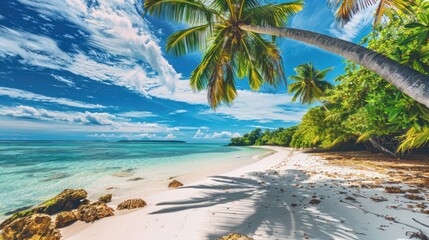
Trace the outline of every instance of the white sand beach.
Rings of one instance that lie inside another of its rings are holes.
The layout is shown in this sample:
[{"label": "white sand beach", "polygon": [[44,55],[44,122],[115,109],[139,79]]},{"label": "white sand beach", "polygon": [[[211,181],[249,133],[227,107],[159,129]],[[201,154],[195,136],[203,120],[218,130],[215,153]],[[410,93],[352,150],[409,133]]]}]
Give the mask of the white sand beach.
[{"label": "white sand beach", "polygon": [[[213,176],[194,182],[183,182],[186,186],[168,190],[148,196],[143,193],[134,197],[144,199],[149,206],[140,209],[127,211],[116,211],[114,216],[102,219],[91,224],[78,222],[61,230],[64,239],[73,240],[97,240],[116,239],[139,240],[143,239],[154,240],[187,239],[185,240],[215,239],[233,232],[245,234],[257,240],[273,239],[409,239],[411,233],[420,231],[429,236],[429,220],[429,216],[412,207],[423,203],[428,208],[428,189],[416,195],[422,196],[426,201],[416,201],[405,198],[402,194],[385,193],[383,188],[363,188],[355,184],[369,178],[388,179],[379,173],[329,165],[322,158],[287,148],[268,147],[277,151],[259,161],[224,174]],[[388,201],[376,202],[369,198],[374,196],[384,198]],[[398,184],[386,183],[382,187]],[[408,187],[401,186],[405,191]]]}]

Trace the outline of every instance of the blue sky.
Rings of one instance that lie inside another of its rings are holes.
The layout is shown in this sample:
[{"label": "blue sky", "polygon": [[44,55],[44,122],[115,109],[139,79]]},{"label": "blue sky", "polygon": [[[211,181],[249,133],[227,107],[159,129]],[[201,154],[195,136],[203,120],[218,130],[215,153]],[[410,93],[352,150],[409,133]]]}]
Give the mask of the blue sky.
[{"label": "blue sky", "polygon": [[[258,92],[251,92],[246,82],[239,82],[238,97],[231,107],[223,106],[214,111],[208,106],[205,92],[194,93],[188,86],[188,77],[200,58],[199,53],[181,57],[175,57],[164,52],[166,37],[183,26],[152,17],[141,18],[142,9],[140,0],[12,0],[3,2],[0,11],[0,139],[8,140],[43,139],[115,140],[124,139],[171,139],[195,142],[228,141],[230,137],[240,135],[257,127],[273,128],[297,125],[308,107],[290,101],[291,97],[286,92],[284,86],[277,89],[265,86]],[[289,25],[296,28],[306,29],[357,42],[371,30],[372,9],[357,15],[349,24],[341,28],[335,25],[332,12],[324,0],[306,0],[304,9],[290,20]],[[287,75],[294,74],[293,68],[300,64],[313,62],[317,68],[336,67],[327,78],[331,80],[343,72],[342,58],[294,41],[281,39],[277,42],[281,48]]]}]

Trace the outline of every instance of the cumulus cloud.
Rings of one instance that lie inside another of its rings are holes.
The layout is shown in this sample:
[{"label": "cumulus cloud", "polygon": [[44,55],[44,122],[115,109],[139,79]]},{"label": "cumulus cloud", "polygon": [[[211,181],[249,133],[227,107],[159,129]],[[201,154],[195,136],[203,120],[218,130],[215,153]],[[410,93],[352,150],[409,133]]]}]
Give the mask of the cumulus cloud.
[{"label": "cumulus cloud", "polygon": [[204,132],[200,129],[198,129],[195,134],[193,138],[196,139],[229,139],[235,137],[240,137],[241,135],[240,133],[227,131],[217,132],[209,133],[208,131]]},{"label": "cumulus cloud", "polygon": [[[68,1],[56,0],[19,0],[24,4],[43,15],[48,20],[68,21],[77,25],[82,29],[81,33],[88,37],[90,45],[93,49],[89,51],[79,50],[76,45],[73,52],[65,52],[59,48],[56,42],[49,37],[16,30],[0,26],[0,58],[20,56],[20,63],[30,66],[41,67],[56,70],[63,70],[95,80],[119,85],[146,94],[145,90],[154,85],[158,86],[162,83],[167,86],[170,91],[174,90],[175,82],[181,77],[167,61],[164,57],[158,40],[150,30],[147,21],[142,18],[138,7],[140,3],[135,0],[111,1],[100,1],[96,4],[91,4],[81,0]],[[57,80],[67,80],[56,76]],[[71,84],[68,80],[66,83]]]},{"label": "cumulus cloud", "polygon": [[[285,122],[299,122],[307,110],[307,107],[296,103],[291,103],[292,96],[285,94],[275,94],[258,92],[254,92],[246,90],[238,90],[238,95],[231,107],[225,106],[218,107],[214,113],[211,109],[204,110],[201,114],[218,114],[230,117],[239,120],[254,120],[260,122],[282,121]],[[180,80],[176,86],[176,90],[173,94],[169,94],[166,89],[160,88],[153,88],[148,91],[148,95],[155,97],[193,104],[207,105],[206,91],[203,91],[196,93],[189,87],[189,80]]]},{"label": "cumulus cloud", "polygon": [[[168,133],[179,130],[178,128],[168,126],[156,123],[138,122],[132,122],[119,116],[113,114],[102,112],[91,112],[87,111],[83,112],[67,111],[63,112],[50,110],[28,106],[9,107],[0,106],[0,116],[18,118],[29,118],[43,121],[44,122],[64,123],[75,124],[77,129],[81,129],[90,132],[129,132],[133,133],[142,131],[151,133],[158,132],[156,133],[164,132]],[[78,126],[90,126],[92,128],[80,127]],[[15,129],[19,129],[18,124]],[[33,123],[29,124],[33,126]]]},{"label": "cumulus cloud", "polygon": [[59,104],[72,107],[83,108],[93,109],[98,108],[104,108],[106,107],[98,104],[96,104],[84,103],[84,102],[63,98],[56,98],[30,92],[14,88],[0,87],[0,96],[6,96],[10,98],[26,100],[33,101],[42,102],[46,102]]}]

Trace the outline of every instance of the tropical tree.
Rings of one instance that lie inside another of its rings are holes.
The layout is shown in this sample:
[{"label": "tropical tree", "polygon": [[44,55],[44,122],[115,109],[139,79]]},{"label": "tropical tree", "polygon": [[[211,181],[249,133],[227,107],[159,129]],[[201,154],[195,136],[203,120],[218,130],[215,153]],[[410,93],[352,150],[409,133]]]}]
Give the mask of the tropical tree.
[{"label": "tropical tree", "polygon": [[282,36],[316,46],[346,58],[376,73],[403,92],[415,100],[429,107],[429,77],[407,66],[401,64],[383,55],[359,45],[346,41],[310,31],[289,28],[285,28],[288,18],[302,9],[302,1],[263,5],[260,0],[145,0],[144,7],[147,13],[190,25],[190,28],[179,31],[170,36],[167,42],[167,50],[179,55],[202,49],[204,54],[201,62],[192,73],[190,79],[191,87],[195,90],[201,90],[207,88],[209,102],[212,107],[216,107],[222,102],[229,104],[236,98],[235,75],[239,78],[248,78],[252,89],[257,89],[264,83],[276,85],[284,78],[281,58],[279,49],[274,43],[259,35]]},{"label": "tropical tree", "polygon": [[343,24],[348,22],[357,13],[371,6],[377,5],[376,10],[374,16],[374,26],[379,23],[381,19],[385,14],[389,14],[392,10],[396,12],[400,11],[405,12],[410,12],[410,4],[412,4],[412,0],[349,0],[329,0],[330,5],[336,10],[335,13],[336,19]]},{"label": "tropical tree", "polygon": [[[325,81],[326,75],[334,68],[327,68],[323,70],[316,70],[312,63],[306,63],[308,64],[303,64],[294,69],[297,74],[289,77],[289,79],[296,81],[288,85],[289,93],[294,93],[292,100],[292,102],[296,101],[299,97],[301,104],[311,104],[317,101],[320,101],[324,95],[327,89],[331,88],[332,86],[329,82]],[[327,110],[326,106],[324,104],[323,107]]]}]

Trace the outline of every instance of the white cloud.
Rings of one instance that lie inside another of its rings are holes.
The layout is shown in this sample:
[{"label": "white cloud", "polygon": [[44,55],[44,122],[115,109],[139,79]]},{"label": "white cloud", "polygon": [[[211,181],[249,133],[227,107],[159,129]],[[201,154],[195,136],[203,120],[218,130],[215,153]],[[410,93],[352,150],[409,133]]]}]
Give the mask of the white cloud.
[{"label": "white cloud", "polygon": [[377,4],[375,4],[365,9],[360,11],[353,16],[350,21],[343,26],[338,26],[334,23],[333,22],[330,29],[330,33],[335,36],[344,40],[351,41],[362,31],[362,29],[369,25],[374,19],[374,13],[377,6]]},{"label": "white cloud", "polygon": [[27,100],[42,102],[46,102],[59,104],[72,107],[83,108],[105,108],[104,106],[97,104],[91,104],[64,98],[56,98],[38,94],[14,88],[0,87],[0,96],[6,96],[11,98]]},{"label": "white cloud", "polygon": [[227,131],[217,132],[209,133],[207,130],[205,133],[200,129],[198,129],[195,134],[193,138],[196,139],[229,139],[235,137],[240,137],[241,135],[240,133]]},{"label": "white cloud", "polygon": [[125,112],[117,114],[117,115],[122,117],[137,118],[154,117],[158,116],[154,114],[154,113],[146,111],[131,111],[129,112]]},{"label": "white cloud", "polygon": [[[142,18],[138,8],[140,3],[135,0],[109,1],[100,0],[97,4],[88,4],[82,0],[20,0],[20,2],[37,11],[48,19],[66,20],[78,25],[90,40],[90,44],[95,50],[85,51],[79,50],[76,45],[73,53],[67,53],[61,50],[52,38],[27,32],[0,27],[0,58],[5,58],[11,56],[20,56],[21,62],[26,65],[66,71],[105,83],[111,83],[131,89],[145,94],[147,89],[164,83],[170,90],[174,89],[175,82],[181,77],[167,61],[164,57],[158,40],[150,30],[147,21]],[[105,52],[96,51],[101,49]]]},{"label": "white cloud", "polygon": [[173,115],[180,114],[188,112],[188,110],[180,109],[179,110],[173,111],[169,113],[169,115]]},{"label": "white cloud", "polygon": [[[179,129],[156,123],[136,122],[131,122],[123,118],[110,113],[100,112],[90,112],[86,111],[84,112],[64,111],[66,112],[58,111],[54,111],[41,108],[36,108],[29,106],[8,107],[2,106],[0,109],[0,116],[18,118],[29,118],[38,120],[44,123],[49,123],[53,125],[67,123],[74,125],[76,129],[82,129],[82,132],[126,132],[130,133],[143,132],[158,133],[163,132],[167,133],[179,130]],[[28,125],[34,126],[37,125],[36,121]],[[20,129],[18,124],[14,129]],[[63,130],[65,131],[70,127],[70,126]],[[90,128],[84,127],[85,126],[90,126]]]},{"label": "white cloud", "polygon": [[[210,109],[203,111],[202,114],[220,114],[228,116],[238,120],[254,120],[262,123],[265,122],[277,121],[290,122],[299,122],[307,110],[307,107],[297,103],[291,103],[292,96],[285,94],[276,94],[256,92],[245,90],[238,90],[238,95],[231,107],[225,106],[218,107],[215,112]],[[153,88],[148,91],[148,95],[155,97],[193,104],[207,105],[206,91],[202,91],[197,93],[193,92],[189,86],[189,80],[182,80],[177,83],[175,92],[171,94],[165,88]]]},{"label": "white cloud", "polygon": [[174,134],[170,133],[163,138],[168,139],[175,139],[176,137]]},{"label": "white cloud", "polygon": [[200,139],[204,137],[204,134],[201,129],[198,129],[195,134],[193,138],[196,139]]},{"label": "white cloud", "polygon": [[71,80],[64,78],[64,77],[52,74],[50,75],[55,78],[57,80],[66,84],[70,87],[74,87],[75,85],[75,83]]}]

